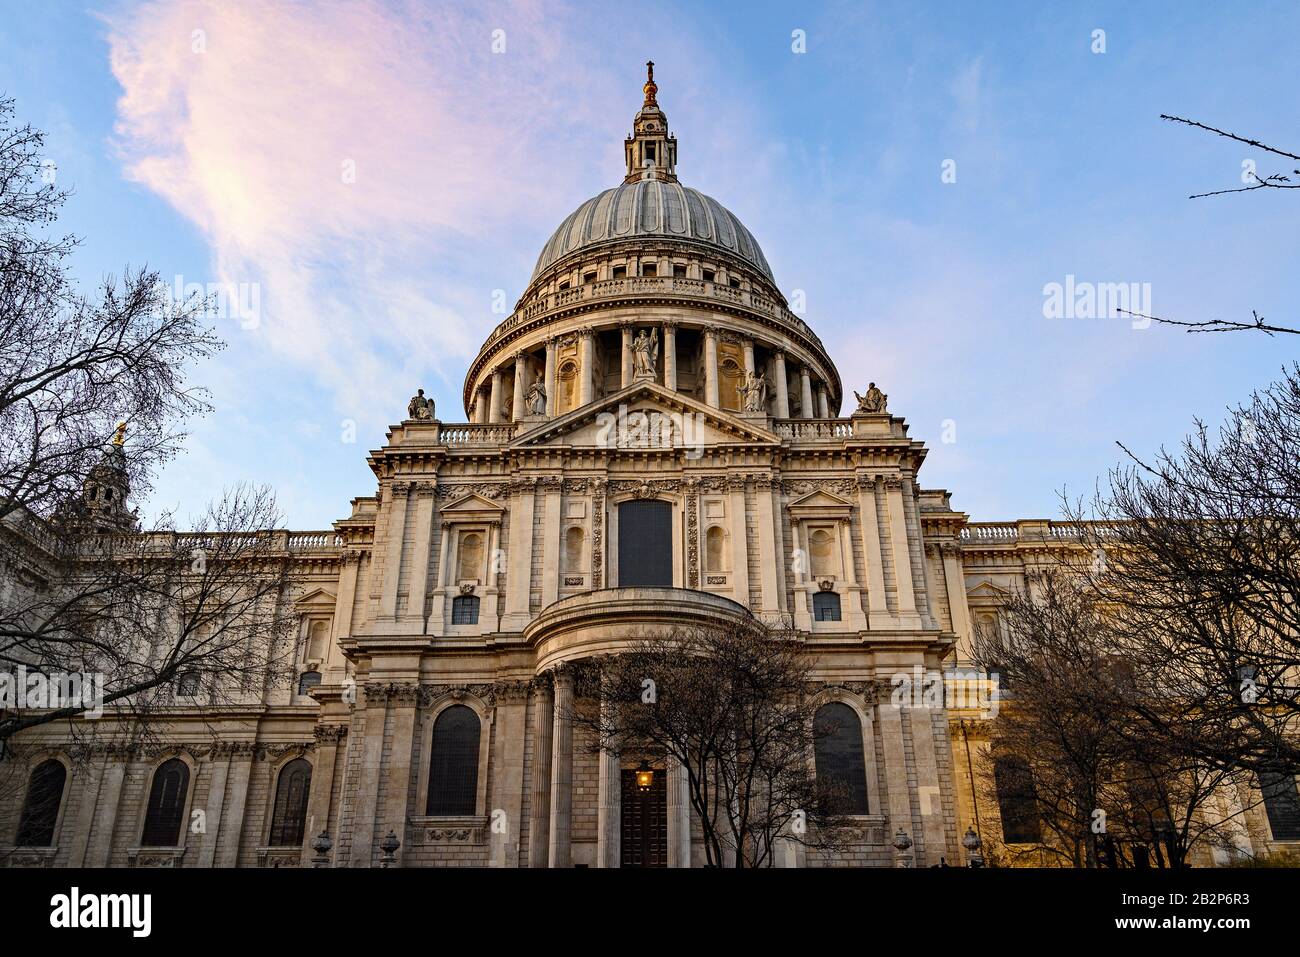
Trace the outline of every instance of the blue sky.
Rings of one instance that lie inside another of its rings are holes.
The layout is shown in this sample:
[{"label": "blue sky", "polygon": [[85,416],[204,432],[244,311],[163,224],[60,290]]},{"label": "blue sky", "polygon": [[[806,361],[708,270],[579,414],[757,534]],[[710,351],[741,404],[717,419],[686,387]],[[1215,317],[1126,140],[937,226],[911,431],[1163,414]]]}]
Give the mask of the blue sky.
[{"label": "blue sky", "polygon": [[[804,290],[807,312],[851,389],[875,380],[931,451],[921,478],[979,521],[1056,515],[1060,489],[1083,493],[1119,459],[1118,440],[1142,452],[1178,439],[1198,416],[1213,421],[1300,354],[1300,341],[1247,334],[1204,336],[1112,318],[1045,319],[1043,287],[1052,282],[1149,283],[1154,312],[1186,319],[1265,317],[1300,326],[1300,197],[1274,190],[1191,201],[1188,194],[1239,185],[1243,160],[1255,159],[1262,174],[1295,168],[1245,146],[1158,120],[1160,112],[1189,116],[1300,153],[1300,4],[1171,3],[585,4],[22,3],[4,0],[0,92],[16,98],[19,117],[45,129],[60,184],[75,189],[61,225],[85,237],[76,265],[85,282],[142,262],[186,283],[229,282],[257,297],[256,321],[214,320],[229,347],[193,372],[212,392],[215,412],[194,425],[187,452],[161,475],[146,512],[169,506],[191,515],[235,480],[273,484],[291,527],[325,528],[376,486],[365,460],[418,385],[435,397],[442,420],[460,420],[463,370],[496,322],[494,294],[514,304],[551,229],[585,198],[617,182],[647,58],[655,59],[660,101],[679,140],[679,176],[731,208],[759,239],[785,293]],[[805,31],[806,53],[792,51],[792,31]],[[1105,30],[1105,53],[1091,52],[1096,29]],[[942,182],[944,161],[955,162],[956,182]]]}]

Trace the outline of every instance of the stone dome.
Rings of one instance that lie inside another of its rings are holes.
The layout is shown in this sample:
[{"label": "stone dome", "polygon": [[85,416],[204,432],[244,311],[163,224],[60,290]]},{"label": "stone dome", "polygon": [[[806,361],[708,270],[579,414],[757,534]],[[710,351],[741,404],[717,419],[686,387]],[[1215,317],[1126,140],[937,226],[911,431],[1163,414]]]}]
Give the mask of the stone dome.
[{"label": "stone dome", "polygon": [[576,251],[627,239],[658,238],[696,243],[722,249],[743,259],[775,283],[770,267],[757,241],[737,217],[713,198],[677,182],[650,178],[620,184],[587,200],[563,221],[543,247],[530,281],[534,281],[559,260]]}]

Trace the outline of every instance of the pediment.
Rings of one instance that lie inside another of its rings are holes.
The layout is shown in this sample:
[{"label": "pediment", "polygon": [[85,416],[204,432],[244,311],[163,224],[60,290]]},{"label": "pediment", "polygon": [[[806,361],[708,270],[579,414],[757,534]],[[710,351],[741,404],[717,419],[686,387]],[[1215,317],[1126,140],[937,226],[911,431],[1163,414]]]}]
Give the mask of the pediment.
[{"label": "pediment", "polygon": [[504,510],[503,506],[475,492],[471,492],[440,508],[439,512],[444,518],[461,517],[476,517],[485,512],[489,512],[498,517]]},{"label": "pediment", "polygon": [[852,510],[853,504],[849,501],[825,489],[817,489],[791,502],[788,507],[790,512],[805,517],[819,515],[840,515]]},{"label": "pediment", "polygon": [[300,609],[310,609],[327,608],[332,609],[336,603],[336,594],[318,587],[298,597],[295,601],[295,606]]},{"label": "pediment", "polygon": [[717,409],[653,383],[639,383],[543,424],[515,438],[511,444],[512,449],[553,445],[633,451],[650,448],[684,448],[739,444],[780,446],[780,440],[774,433],[727,411]]},{"label": "pediment", "polygon": [[1012,593],[995,585],[989,581],[985,580],[973,588],[967,590],[967,599],[986,599],[1000,601],[1004,601],[1012,597]]}]

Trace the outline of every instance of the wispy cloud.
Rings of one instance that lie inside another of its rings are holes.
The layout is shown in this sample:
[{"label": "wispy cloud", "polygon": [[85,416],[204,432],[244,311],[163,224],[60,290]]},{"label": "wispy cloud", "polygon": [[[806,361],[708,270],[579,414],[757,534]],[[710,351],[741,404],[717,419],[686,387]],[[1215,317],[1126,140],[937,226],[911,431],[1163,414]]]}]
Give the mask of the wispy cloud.
[{"label": "wispy cloud", "polygon": [[[189,280],[259,284],[261,309],[255,334],[273,352],[316,372],[341,409],[360,418],[388,416],[392,397],[375,391],[376,382],[405,390],[419,368],[457,377],[496,317],[490,311],[493,288],[506,287],[512,303],[540,234],[554,214],[543,200],[555,191],[555,175],[536,176],[536,164],[589,127],[582,103],[537,95],[548,87],[599,89],[603,85],[538,28],[545,11],[533,3],[439,9],[436,14],[414,5],[307,3],[249,4],[185,0],[144,5],[108,19],[111,69],[122,87],[116,137],[129,176],[161,195],[203,232],[213,250],[213,275]],[[468,251],[493,242],[504,262],[486,263]],[[548,222],[527,230],[523,250],[511,238],[539,213]],[[566,163],[573,176],[582,164]]]}]

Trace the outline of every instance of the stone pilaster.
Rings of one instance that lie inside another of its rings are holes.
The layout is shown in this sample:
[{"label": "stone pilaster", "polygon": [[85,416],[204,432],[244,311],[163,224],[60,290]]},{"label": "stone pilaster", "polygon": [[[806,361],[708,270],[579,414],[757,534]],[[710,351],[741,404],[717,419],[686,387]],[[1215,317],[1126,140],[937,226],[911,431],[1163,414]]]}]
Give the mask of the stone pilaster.
[{"label": "stone pilaster", "polygon": [[530,801],[529,868],[543,868],[548,866],[549,852],[551,777],[551,765],[553,754],[554,701],[552,681],[550,675],[541,675],[534,680],[532,690],[532,717],[533,751]]},{"label": "stone pilaster", "polygon": [[668,320],[663,323],[664,351],[663,357],[664,365],[664,387],[672,391],[677,391],[677,368],[676,335],[677,325],[675,321]]},{"label": "stone pilaster", "polygon": [[807,366],[802,366],[800,370],[801,390],[801,418],[816,418],[817,412],[814,403],[810,372]]},{"label": "stone pilaster", "polygon": [[551,767],[550,838],[549,866],[553,868],[566,868],[572,865],[571,831],[572,817],[573,735],[572,713],[574,704],[573,676],[570,669],[563,664],[554,669],[554,712]]},{"label": "stone pilaster", "polygon": [[720,407],[720,390],[718,372],[717,334],[715,330],[707,327],[704,331],[705,339],[705,400],[708,405],[714,408]]}]

